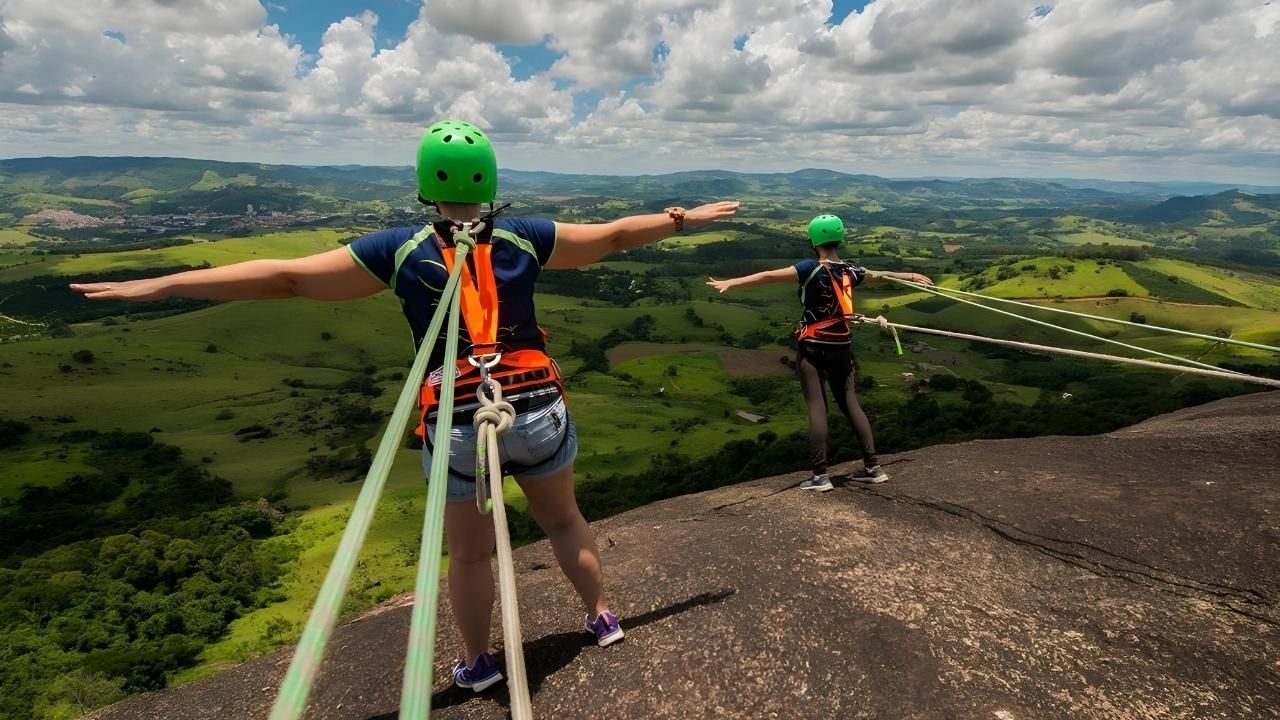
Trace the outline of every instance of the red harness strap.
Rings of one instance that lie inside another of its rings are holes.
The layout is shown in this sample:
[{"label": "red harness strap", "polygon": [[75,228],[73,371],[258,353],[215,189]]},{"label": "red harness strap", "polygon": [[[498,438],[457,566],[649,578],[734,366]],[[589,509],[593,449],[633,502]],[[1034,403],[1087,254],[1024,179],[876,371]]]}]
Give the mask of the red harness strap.
[{"label": "red harness strap", "polygon": [[795,334],[797,341],[811,340],[819,342],[836,343],[850,342],[851,336],[847,320],[854,315],[853,282],[850,273],[842,271],[838,279],[824,261],[822,265],[831,281],[833,291],[839,303],[841,311],[841,317],[830,318],[802,325]]},{"label": "red harness strap", "polygon": [[[468,255],[467,267],[461,272],[459,306],[472,343],[468,356],[456,361],[458,376],[454,396],[460,400],[473,399],[481,381],[479,369],[469,360],[494,355],[500,355],[499,364],[489,370],[490,377],[501,384],[505,395],[511,400],[521,391],[553,385],[564,395],[562,376],[556,363],[541,350],[527,349],[503,353],[497,338],[499,319],[499,302],[492,262],[492,243],[479,241]],[[438,390],[443,380],[443,368],[431,373],[422,386],[420,397],[421,417],[416,432],[424,440],[427,415],[438,403]],[[441,245],[441,251],[446,268],[452,274],[456,260],[456,247]]]}]

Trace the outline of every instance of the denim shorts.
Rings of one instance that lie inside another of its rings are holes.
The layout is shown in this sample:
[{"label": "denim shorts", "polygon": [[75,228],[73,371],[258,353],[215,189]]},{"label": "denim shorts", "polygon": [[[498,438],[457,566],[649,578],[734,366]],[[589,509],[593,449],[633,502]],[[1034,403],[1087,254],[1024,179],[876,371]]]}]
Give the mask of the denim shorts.
[{"label": "denim shorts", "polygon": [[[522,479],[541,479],[555,474],[574,463],[578,449],[575,423],[562,397],[550,404],[516,416],[513,426],[498,439],[504,474],[515,475]],[[477,432],[470,424],[455,424],[450,431],[449,465],[447,492],[447,502],[475,501],[476,446]],[[433,451],[429,445],[424,445],[422,452],[424,476],[429,477]],[[427,439],[434,439],[435,425],[427,424]]]}]

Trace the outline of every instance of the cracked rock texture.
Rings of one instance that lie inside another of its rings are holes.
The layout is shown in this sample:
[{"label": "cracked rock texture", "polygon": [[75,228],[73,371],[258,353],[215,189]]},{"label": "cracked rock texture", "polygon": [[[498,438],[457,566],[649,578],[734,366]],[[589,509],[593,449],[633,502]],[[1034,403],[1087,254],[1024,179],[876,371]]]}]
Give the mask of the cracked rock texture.
[{"label": "cracked rock texture", "polygon": [[[972,442],[930,448],[887,458],[892,481],[878,487],[846,483],[821,496],[793,489],[802,472],[656,503],[594,524],[605,564],[609,596],[629,635],[623,644],[599,650],[580,629],[583,616],[544,541],[516,551],[525,647],[537,718],[979,718],[1006,720],[1053,718],[1280,718],[1280,392],[1240,397],[1170,414],[1109,435]],[[337,630],[307,717],[362,720],[395,718],[411,600],[400,597]],[[290,657],[285,651],[244,665],[205,681],[124,701],[93,716],[99,718],[265,718]],[[435,718],[506,718],[506,688],[479,695],[448,687],[449,669],[460,648],[444,593],[435,670]]]}]

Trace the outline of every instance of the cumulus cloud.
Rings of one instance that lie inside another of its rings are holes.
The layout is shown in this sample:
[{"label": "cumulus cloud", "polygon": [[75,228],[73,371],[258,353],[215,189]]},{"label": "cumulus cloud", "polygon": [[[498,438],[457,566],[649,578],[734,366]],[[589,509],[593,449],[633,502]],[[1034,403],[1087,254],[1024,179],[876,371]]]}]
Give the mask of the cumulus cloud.
[{"label": "cumulus cloud", "polygon": [[0,17],[0,68],[3,68],[4,60],[5,55],[11,50],[17,46],[17,42],[10,36],[4,26],[2,17]]},{"label": "cumulus cloud", "polygon": [[[73,14],[46,0],[6,0],[0,7],[0,154],[93,152],[77,143],[84,137],[114,138],[97,152],[157,152],[225,157],[228,153],[283,162],[406,163],[421,125],[448,114],[465,117],[496,135],[504,164],[565,170],[654,171],[715,166],[767,170],[816,165],[887,174],[1104,174],[1153,177],[1200,172],[1274,183],[1280,144],[1280,79],[1268,58],[1280,57],[1280,4],[1245,0],[977,0],[877,0],[833,25],[831,0],[431,0],[407,27],[386,28],[372,11],[334,18],[317,47],[305,48],[254,0],[84,0]],[[504,47],[537,46],[553,60],[546,70],[518,79]]]}]

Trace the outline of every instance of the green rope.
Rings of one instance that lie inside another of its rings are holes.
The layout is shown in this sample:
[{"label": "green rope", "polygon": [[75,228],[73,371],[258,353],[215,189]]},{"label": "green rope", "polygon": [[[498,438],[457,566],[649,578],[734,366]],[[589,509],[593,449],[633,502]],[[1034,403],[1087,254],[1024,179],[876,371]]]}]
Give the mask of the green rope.
[{"label": "green rope", "polygon": [[1015,300],[984,295],[953,288],[933,287],[882,275],[877,276],[917,289],[938,294],[945,292],[1031,308],[1070,315],[1092,320],[1136,327],[1201,339],[1273,352],[1280,352],[1280,347],[1182,330],[1143,323],[1139,323],[1113,318]]},{"label": "green rope", "polygon": [[[444,515],[457,366],[450,359],[457,357],[461,293],[456,292],[449,298],[447,311],[452,318],[448,325],[444,355],[443,378],[440,392],[424,521],[403,681],[399,717],[403,720],[427,720],[430,712],[436,620],[440,582]],[[456,251],[454,274],[465,267],[467,255],[473,246],[465,229],[455,234]]]},{"label": "green rope", "polygon": [[971,305],[992,312],[1011,317],[1056,330],[1148,354],[1154,355],[1203,369],[1232,374],[1242,374],[1212,365],[1170,354],[1079,331],[985,305],[959,297],[953,297],[946,295],[935,288],[897,279],[876,273],[877,276],[912,286],[918,289],[935,294],[953,301]]},{"label": "green rope", "polygon": [[896,327],[890,325],[889,328],[892,334],[895,343],[897,354],[898,356],[902,356],[904,353],[899,337]]},{"label": "green rope", "polygon": [[[270,716],[270,720],[297,720],[302,717],[331,633],[336,624],[351,576],[393,461],[417,404],[420,388],[449,303],[457,305],[457,288],[463,263],[459,262],[449,277],[440,302],[421,345],[374,458],[289,668]],[[432,507],[430,499],[438,495],[442,505],[445,481],[441,481],[429,487],[428,518]],[[437,530],[434,577],[438,576],[440,550]],[[448,353],[456,353],[456,321],[451,328],[453,347],[447,346]],[[448,376],[450,384],[446,397],[452,404],[452,376]],[[434,459],[447,458],[447,453],[437,453]],[[427,685],[430,684],[430,665],[428,661]],[[434,587],[439,583],[433,583],[432,608],[434,613]],[[465,250],[459,249],[460,258],[465,256]],[[424,549],[426,539],[431,533],[424,533]],[[437,517],[442,513],[442,508],[437,508]]]}]

